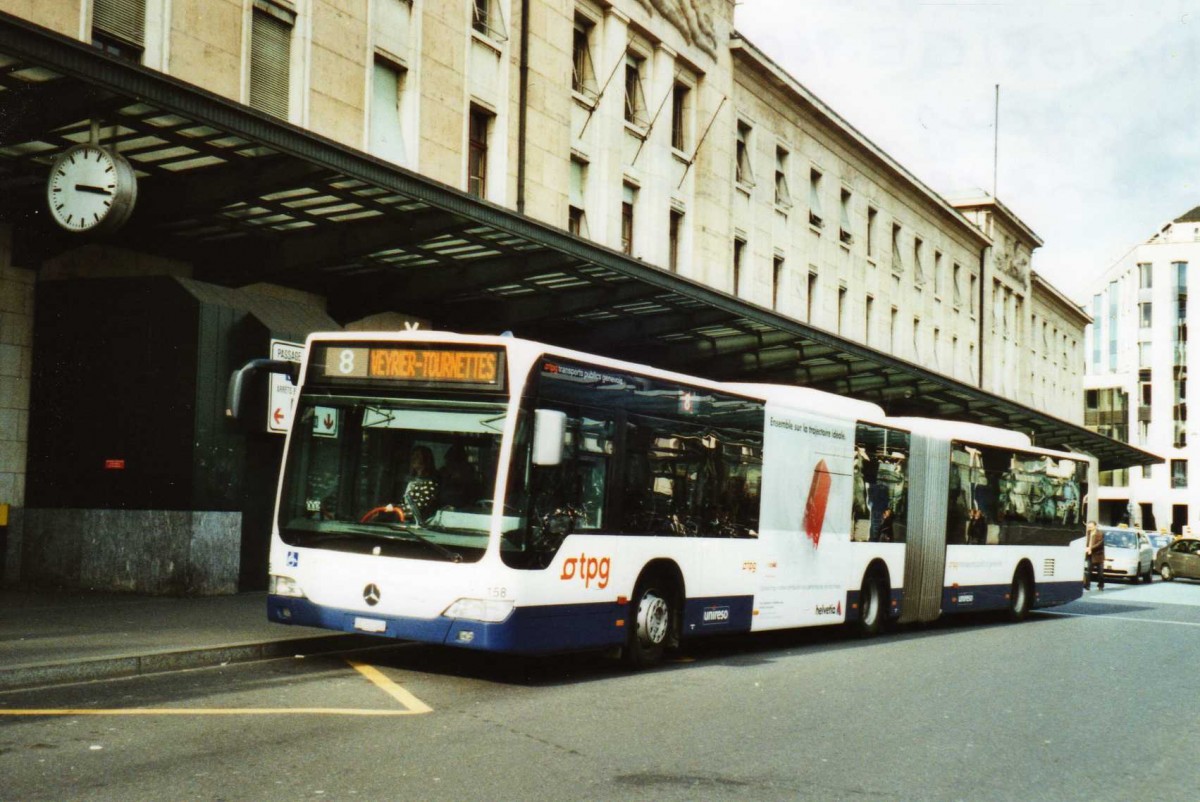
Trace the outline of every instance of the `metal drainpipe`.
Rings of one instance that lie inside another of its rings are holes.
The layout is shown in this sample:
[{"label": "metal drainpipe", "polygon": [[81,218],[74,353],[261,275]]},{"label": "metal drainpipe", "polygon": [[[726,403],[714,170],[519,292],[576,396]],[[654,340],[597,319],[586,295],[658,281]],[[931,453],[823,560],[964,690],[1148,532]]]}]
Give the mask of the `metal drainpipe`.
[{"label": "metal drainpipe", "polygon": [[525,210],[526,129],[527,125],[527,115],[526,111],[528,83],[528,41],[530,5],[529,0],[521,0],[521,21],[519,67],[518,134],[517,192],[516,211],[520,214],[524,214]]}]

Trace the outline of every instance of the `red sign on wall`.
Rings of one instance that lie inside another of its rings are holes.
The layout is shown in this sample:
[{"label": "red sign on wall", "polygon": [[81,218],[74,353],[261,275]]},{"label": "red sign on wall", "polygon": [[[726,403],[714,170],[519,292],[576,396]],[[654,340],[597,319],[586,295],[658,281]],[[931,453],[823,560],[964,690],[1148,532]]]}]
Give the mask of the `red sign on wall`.
[{"label": "red sign on wall", "polygon": [[125,470],[125,459],[106,459],[104,462],[104,466],[105,470]]}]

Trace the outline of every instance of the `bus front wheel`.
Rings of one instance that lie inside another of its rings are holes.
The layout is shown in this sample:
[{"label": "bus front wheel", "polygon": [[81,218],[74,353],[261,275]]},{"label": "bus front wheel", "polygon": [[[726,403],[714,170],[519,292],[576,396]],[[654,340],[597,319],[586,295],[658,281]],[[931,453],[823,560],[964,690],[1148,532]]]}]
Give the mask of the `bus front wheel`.
[{"label": "bus front wheel", "polygon": [[857,633],[865,637],[870,637],[878,634],[882,629],[886,613],[884,600],[886,596],[883,582],[878,572],[872,571],[865,576],[859,597],[859,616],[856,626]]},{"label": "bus front wheel", "polygon": [[638,669],[654,666],[660,662],[667,647],[671,641],[678,613],[672,585],[661,575],[652,575],[640,580],[634,594],[632,607],[633,619],[626,648],[626,658],[631,667]]},{"label": "bus front wheel", "polygon": [[1032,603],[1033,588],[1027,571],[1020,567],[1014,577],[1010,594],[1010,605],[1008,613],[1009,619],[1013,621],[1022,621],[1028,616]]}]

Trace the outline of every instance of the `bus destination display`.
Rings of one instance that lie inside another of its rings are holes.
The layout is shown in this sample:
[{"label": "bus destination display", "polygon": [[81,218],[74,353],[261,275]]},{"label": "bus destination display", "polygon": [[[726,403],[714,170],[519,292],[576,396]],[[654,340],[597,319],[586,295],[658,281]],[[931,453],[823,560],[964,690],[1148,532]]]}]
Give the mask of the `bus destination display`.
[{"label": "bus destination display", "polygon": [[374,379],[425,384],[451,384],[483,388],[501,388],[503,381],[503,364],[502,351],[498,349],[444,349],[413,346],[375,347],[349,346],[345,347],[327,346],[321,363],[327,378]]}]

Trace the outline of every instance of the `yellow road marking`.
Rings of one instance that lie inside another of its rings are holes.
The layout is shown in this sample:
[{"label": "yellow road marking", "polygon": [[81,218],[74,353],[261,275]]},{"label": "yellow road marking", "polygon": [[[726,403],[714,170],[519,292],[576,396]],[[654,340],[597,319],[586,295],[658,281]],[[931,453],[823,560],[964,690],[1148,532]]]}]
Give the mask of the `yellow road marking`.
[{"label": "yellow road marking", "polygon": [[0,715],[29,716],[131,716],[210,715],[330,715],[357,716],[400,716],[429,711],[323,708],[219,708],[215,709],[171,708],[79,709],[0,709]]},{"label": "yellow road marking", "polygon": [[373,666],[347,660],[348,664],[403,706],[402,710],[324,708],[136,708],[100,709],[78,708],[52,709],[7,709],[0,707],[0,716],[185,716],[246,715],[324,715],[378,717],[418,715],[433,712],[431,708],[401,686],[391,680]]},{"label": "yellow road marking", "polygon": [[348,660],[347,662],[375,685],[388,694],[406,708],[408,713],[417,714],[432,712],[432,708],[426,705],[401,686],[392,681],[376,668],[370,665]]}]

